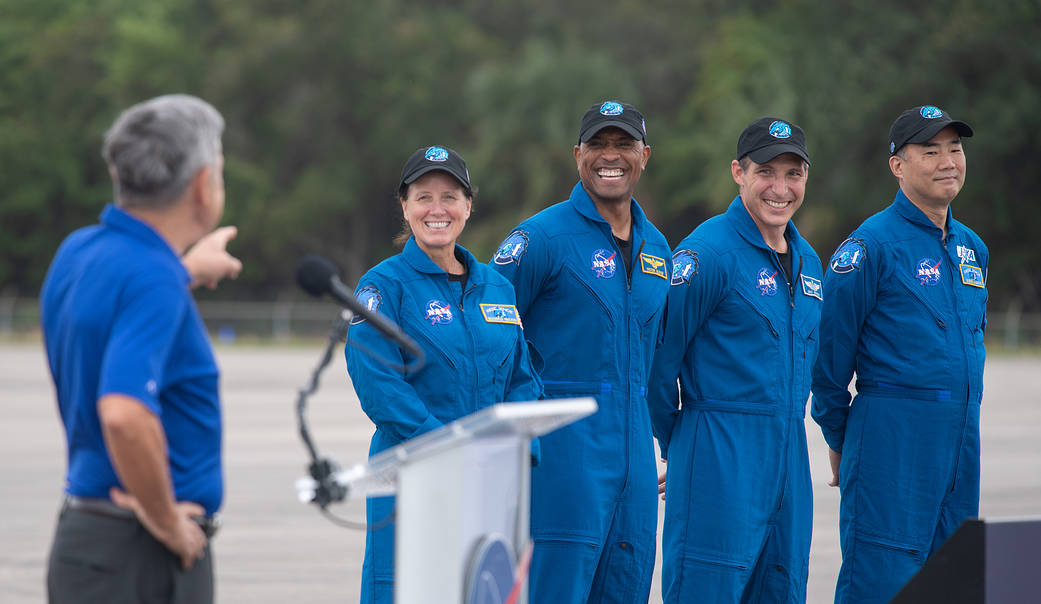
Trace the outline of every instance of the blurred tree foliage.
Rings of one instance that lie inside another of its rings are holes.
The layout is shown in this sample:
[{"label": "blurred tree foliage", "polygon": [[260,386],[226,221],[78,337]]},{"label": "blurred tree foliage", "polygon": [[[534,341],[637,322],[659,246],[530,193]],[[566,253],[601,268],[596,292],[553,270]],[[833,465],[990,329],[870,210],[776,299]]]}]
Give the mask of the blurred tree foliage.
[{"label": "blurred tree foliage", "polygon": [[314,250],[333,257],[352,282],[369,266],[394,252],[389,242],[401,223],[394,192],[403,160],[416,148],[435,143],[454,147],[467,158],[479,195],[462,242],[485,259],[508,230],[526,216],[565,197],[577,178],[572,156],[580,115],[592,103],[612,97],[635,103],[646,115],[653,156],[636,195],[673,244],[729,203],[737,191],[728,170],[742,126],[762,115],[785,117],[805,127],[814,162],[799,225],[824,259],[854,226],[890,202],[896,188],[887,166],[887,127],[902,108],[925,103],[939,105],[974,125],[977,135],[966,143],[969,171],[966,187],[954,204],[954,214],[981,234],[992,249],[991,308],[1018,306],[1041,311],[1040,254],[1032,234],[1041,183],[1041,4],[1038,0],[905,2],[722,1],[532,0],[523,3],[473,0],[346,2],[341,0],[0,0],[0,290],[35,295],[54,249],[70,230],[93,221],[112,193],[99,152],[103,132],[123,107],[168,91],[196,94],[214,103],[226,117],[227,222],[241,227],[232,250],[247,263],[242,277],[213,294],[230,298],[294,296],[291,271],[299,255]]}]

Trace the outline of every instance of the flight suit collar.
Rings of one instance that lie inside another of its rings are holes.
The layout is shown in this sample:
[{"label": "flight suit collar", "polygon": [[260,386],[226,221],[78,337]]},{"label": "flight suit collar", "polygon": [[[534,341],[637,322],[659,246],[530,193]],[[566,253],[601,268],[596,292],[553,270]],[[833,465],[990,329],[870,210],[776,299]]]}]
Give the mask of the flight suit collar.
[{"label": "flight suit collar", "polygon": [[[745,207],[739,194],[733,200],[726,213],[727,219],[742,238],[752,245],[768,252],[774,251],[766,243],[758,227]],[[789,220],[786,227],[786,233],[791,247],[801,247],[803,241],[800,234],[793,222]]]},{"label": "flight suit collar", "polygon": [[[402,255],[406,262],[417,272],[434,275],[444,275],[448,274],[429,257],[417,244],[414,236],[410,236],[403,249]],[[467,250],[456,242],[454,255],[467,265],[468,281],[473,284],[484,283],[479,270],[474,269],[478,263],[476,258]]]},{"label": "flight suit collar", "polygon": [[109,202],[105,207],[99,217],[100,222],[107,227],[120,231],[153,248],[164,250],[169,253],[179,275],[187,283],[191,282],[191,277],[178,255],[164,238],[149,225],[135,216]]},{"label": "flight suit collar", "polygon": [[[574,186],[570,196],[570,201],[573,207],[583,216],[590,220],[601,224],[610,231],[611,227],[607,220],[601,216],[590,196],[580,181]],[[646,217],[637,201],[632,197],[630,208],[632,219],[632,230],[635,240],[642,239]]]},{"label": "flight suit collar", "polygon": [[[897,213],[910,222],[924,228],[926,228],[936,231],[942,230],[930,219],[906,196],[902,190],[898,189],[893,203]],[[948,230],[957,223],[954,221],[950,207],[948,205],[947,212],[947,220]]]}]

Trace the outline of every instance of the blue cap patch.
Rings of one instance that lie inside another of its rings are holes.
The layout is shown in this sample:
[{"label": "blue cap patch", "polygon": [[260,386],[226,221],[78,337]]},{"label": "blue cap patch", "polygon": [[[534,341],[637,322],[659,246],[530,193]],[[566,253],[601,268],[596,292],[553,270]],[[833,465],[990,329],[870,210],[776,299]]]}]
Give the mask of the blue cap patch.
[{"label": "blue cap patch", "polygon": [[446,324],[451,323],[454,317],[450,305],[439,300],[433,299],[428,302],[425,309],[425,318],[431,321],[431,325],[438,324]]},{"label": "blue cap patch", "polygon": [[483,316],[486,322],[521,325],[519,313],[515,305],[503,304],[492,304],[480,303],[480,308]]},{"label": "blue cap patch", "polygon": [[621,115],[623,112],[623,108],[621,104],[613,101],[609,101],[602,104],[599,111],[602,115],[611,116]]},{"label": "blue cap patch", "polygon": [[497,264],[502,265],[507,265],[511,263],[515,263],[519,265],[521,256],[525,253],[529,241],[527,232],[522,230],[515,230],[507,236],[507,237],[500,245],[493,257],[493,261]]},{"label": "blue cap patch", "polygon": [[829,261],[829,265],[832,271],[839,274],[848,273],[858,269],[860,264],[864,259],[866,255],[866,248],[862,240],[852,237],[845,240],[837,249]]},{"label": "blue cap patch", "polygon": [[756,285],[762,296],[774,296],[777,292],[777,285],[775,277],[777,273],[777,270],[772,270],[763,266],[757,274],[757,281]]},{"label": "blue cap patch", "polygon": [[769,127],[769,134],[775,138],[784,139],[789,138],[792,134],[790,125],[782,121],[773,121]]},{"label": "blue cap patch", "polygon": [[923,106],[920,110],[920,114],[923,118],[930,119],[934,119],[939,118],[943,116],[942,110],[937,107],[933,106]]},{"label": "blue cap patch", "polygon": [[802,291],[804,295],[815,298],[822,301],[822,285],[819,279],[805,275],[800,275],[802,286]]},{"label": "blue cap patch", "polygon": [[940,267],[943,261],[929,258],[923,258],[917,264],[915,268],[915,278],[919,280],[920,284],[924,286],[932,286],[938,284],[941,278],[941,274]]},{"label": "blue cap patch", "polygon": [[606,279],[613,277],[616,271],[616,264],[615,259],[617,252],[604,249],[598,249],[592,254],[591,261],[591,267],[594,273],[597,278]]},{"label": "blue cap patch", "polygon": [[442,147],[436,146],[432,146],[427,149],[425,153],[424,158],[430,161],[439,162],[447,161],[448,157],[448,151]]},{"label": "blue cap patch", "polygon": [[693,276],[697,275],[699,268],[699,261],[697,253],[691,250],[685,249],[680,249],[673,254],[672,259],[673,263],[672,270],[671,285],[689,284]]},{"label": "blue cap patch", "polygon": [[[368,310],[374,312],[378,311],[382,304],[382,295],[376,287],[372,286],[363,286],[355,295],[359,303]],[[353,325],[359,324],[365,321],[364,317],[360,315],[354,315],[349,323]]]}]

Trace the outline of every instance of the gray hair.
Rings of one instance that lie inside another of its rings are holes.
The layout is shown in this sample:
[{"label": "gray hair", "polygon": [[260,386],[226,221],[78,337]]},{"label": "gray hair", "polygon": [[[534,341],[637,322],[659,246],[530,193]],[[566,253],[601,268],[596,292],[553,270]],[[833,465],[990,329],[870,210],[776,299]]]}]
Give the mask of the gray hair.
[{"label": "gray hair", "polygon": [[157,97],[137,104],[123,111],[105,135],[102,154],[113,174],[116,206],[165,209],[181,196],[200,169],[215,165],[222,150],[221,143],[224,121],[219,112],[208,103],[194,96],[177,94]]}]

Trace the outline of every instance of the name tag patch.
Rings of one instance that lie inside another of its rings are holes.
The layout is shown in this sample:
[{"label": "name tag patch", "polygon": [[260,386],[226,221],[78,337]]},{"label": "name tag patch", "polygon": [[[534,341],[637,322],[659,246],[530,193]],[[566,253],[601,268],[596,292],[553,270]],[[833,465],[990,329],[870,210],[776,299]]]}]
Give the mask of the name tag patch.
[{"label": "name tag patch", "polygon": [[642,272],[649,274],[655,275],[663,279],[667,279],[666,270],[666,263],[664,259],[640,252],[641,268]]},{"label": "name tag patch", "polygon": [[801,275],[802,290],[804,295],[815,298],[822,301],[822,286],[820,280],[806,275]]},{"label": "name tag patch", "polygon": [[480,308],[483,316],[487,323],[495,323],[512,324],[520,326],[521,322],[518,311],[515,305],[497,304],[489,304],[481,303]]},{"label": "name tag patch", "polygon": [[959,265],[961,277],[963,284],[981,288],[985,287],[982,270],[976,266],[964,264]]}]

